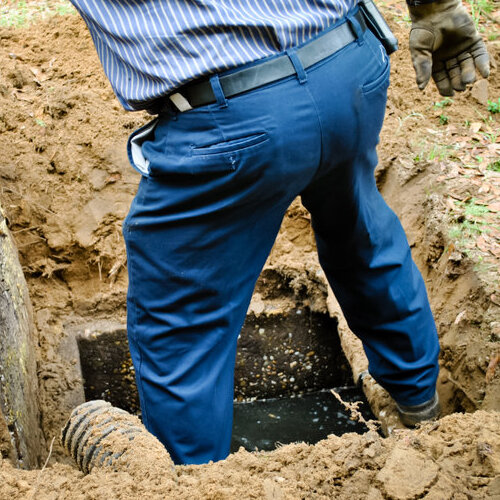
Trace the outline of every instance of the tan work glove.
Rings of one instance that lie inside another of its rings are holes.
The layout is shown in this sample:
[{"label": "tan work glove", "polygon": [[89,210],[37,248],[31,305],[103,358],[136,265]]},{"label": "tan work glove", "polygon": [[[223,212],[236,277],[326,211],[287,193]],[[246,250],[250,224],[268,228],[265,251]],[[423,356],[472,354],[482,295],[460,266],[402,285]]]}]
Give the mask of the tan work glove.
[{"label": "tan work glove", "polygon": [[410,37],[410,51],[418,85],[421,90],[425,88],[430,78],[431,74],[441,95],[450,96],[454,94],[454,90],[461,91],[465,90],[467,84],[474,82],[476,77],[475,67],[485,79],[489,74],[489,56],[485,45],[475,27],[471,18],[462,5],[461,0],[438,0],[433,3],[429,3],[417,5],[409,5],[409,10],[412,22]]}]

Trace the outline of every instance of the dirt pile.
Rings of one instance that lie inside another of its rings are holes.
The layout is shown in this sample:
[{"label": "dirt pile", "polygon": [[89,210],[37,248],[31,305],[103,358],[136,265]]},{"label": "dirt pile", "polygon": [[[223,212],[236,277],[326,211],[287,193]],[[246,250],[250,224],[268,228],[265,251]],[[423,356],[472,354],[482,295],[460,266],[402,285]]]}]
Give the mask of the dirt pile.
[{"label": "dirt pile", "polygon": [[[315,446],[300,444],[283,447],[271,453],[238,453],[217,464],[177,468],[177,483],[168,486],[156,474],[146,474],[139,480],[125,473],[98,473],[83,477],[63,456],[56,439],[49,467],[42,471],[16,471],[4,458],[0,467],[0,498],[161,498],[168,494],[184,498],[487,498],[500,497],[499,440],[500,379],[497,364],[500,334],[498,286],[499,229],[494,227],[500,193],[500,174],[493,166],[500,150],[498,122],[484,104],[485,90],[493,101],[500,95],[500,84],[496,67],[500,51],[498,42],[489,42],[494,64],[490,82],[445,102],[431,87],[421,94],[416,87],[406,43],[408,26],[402,19],[404,4],[390,3],[386,14],[400,40],[401,50],[392,57],[392,82],[379,155],[378,181],[386,198],[401,218],[420,269],[426,280],[442,343],[440,387],[446,412],[484,410],[471,415],[455,414],[415,432],[403,431],[386,440],[372,434],[332,437]],[[77,16],[64,16],[22,29],[0,29],[0,200],[17,243],[33,303],[38,334],[38,369],[43,427],[48,443],[59,433],[73,406],[81,402],[82,384],[75,367],[77,354],[67,348],[71,329],[92,319],[124,322],[127,273],[121,226],[139,179],[125,157],[125,141],[130,132],[148,119],[146,114],[126,114],[120,108],[102,71],[86,28]],[[321,312],[327,312],[327,286],[317,260],[308,213],[296,201],[288,212],[275,245],[259,281],[250,309],[254,314],[299,305]],[[0,426],[0,451],[5,455],[7,444]]]},{"label": "dirt pile", "polygon": [[[3,498],[36,498],[42,500],[61,498],[82,499],[134,498],[223,499],[245,498],[284,499],[408,499],[420,498],[435,499],[499,498],[500,494],[500,414],[480,412],[470,415],[454,415],[446,417],[438,423],[427,425],[416,431],[401,431],[387,440],[372,432],[363,435],[349,434],[340,438],[333,435],[313,447],[303,443],[285,446],[269,453],[249,453],[242,450],[221,462],[198,466],[177,466],[172,480],[170,471],[161,473],[153,467],[139,476],[123,472],[96,472],[86,476],[69,466],[57,464],[41,472],[16,470],[4,461],[0,468],[0,493]],[[149,458],[146,452],[143,457],[146,464]]]}]

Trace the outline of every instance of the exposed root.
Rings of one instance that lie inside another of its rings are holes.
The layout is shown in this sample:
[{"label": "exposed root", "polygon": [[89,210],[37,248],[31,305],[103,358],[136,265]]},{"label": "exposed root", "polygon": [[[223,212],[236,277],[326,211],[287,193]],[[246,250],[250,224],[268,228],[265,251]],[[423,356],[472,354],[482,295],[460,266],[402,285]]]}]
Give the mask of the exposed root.
[{"label": "exposed root", "polygon": [[29,500],[32,500],[36,498],[36,495],[41,481],[42,475],[44,471],[45,470],[51,456],[53,449],[53,445],[55,440],[55,436],[54,436],[51,442],[48,455],[44,464],[38,475],[36,482],[32,491],[30,495]]},{"label": "exposed root", "polygon": [[351,420],[358,421],[366,425],[367,428],[371,431],[378,431],[380,424],[378,421],[371,419],[367,421],[363,416],[359,410],[359,405],[363,404],[361,401],[349,403],[344,401],[338,393],[333,389],[331,389],[331,392],[338,401],[343,405],[345,409],[349,411]]}]

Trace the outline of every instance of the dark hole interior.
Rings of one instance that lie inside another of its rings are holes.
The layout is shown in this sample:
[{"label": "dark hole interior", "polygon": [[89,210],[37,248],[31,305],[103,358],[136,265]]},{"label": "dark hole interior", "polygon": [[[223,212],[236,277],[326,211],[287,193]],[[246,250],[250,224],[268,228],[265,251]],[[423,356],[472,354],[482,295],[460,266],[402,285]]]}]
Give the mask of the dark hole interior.
[{"label": "dark hole interior", "polygon": [[[364,401],[360,408],[368,419],[373,417],[360,389],[353,385],[349,367],[341,348],[337,332],[337,322],[326,314],[312,312],[306,308],[296,308],[284,314],[248,315],[239,338],[235,372],[235,400],[232,451],[242,446],[251,451],[257,449],[270,450],[281,444],[299,441],[314,443],[332,433],[339,435],[345,432],[363,432],[367,429],[361,424],[349,421],[348,414],[330,392],[329,388],[335,388],[346,402]],[[86,400],[103,399],[132,413],[141,414],[133,366],[129,355],[126,328],[120,327],[100,332],[96,331],[77,338]]]}]

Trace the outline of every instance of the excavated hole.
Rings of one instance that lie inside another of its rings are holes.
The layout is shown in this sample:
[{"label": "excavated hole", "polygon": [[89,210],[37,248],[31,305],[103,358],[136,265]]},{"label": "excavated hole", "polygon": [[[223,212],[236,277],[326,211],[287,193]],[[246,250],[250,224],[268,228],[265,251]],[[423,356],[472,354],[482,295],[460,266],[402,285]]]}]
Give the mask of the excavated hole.
[{"label": "excavated hole", "polygon": [[[332,433],[359,432],[366,430],[364,426],[349,419],[349,415],[328,390],[334,387],[347,402],[362,400],[366,418],[373,417],[361,391],[353,385],[348,363],[340,347],[336,321],[325,314],[313,312],[306,308],[295,308],[284,313],[265,315],[248,314],[239,339],[235,373],[235,405],[232,449],[237,450],[241,445],[248,449],[273,449],[277,443],[284,444],[297,441],[314,443]],[[104,399],[125,410],[139,414],[140,410],[134,370],[128,350],[126,327],[115,323],[98,322],[81,328],[77,337],[86,400]]]}]

